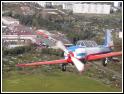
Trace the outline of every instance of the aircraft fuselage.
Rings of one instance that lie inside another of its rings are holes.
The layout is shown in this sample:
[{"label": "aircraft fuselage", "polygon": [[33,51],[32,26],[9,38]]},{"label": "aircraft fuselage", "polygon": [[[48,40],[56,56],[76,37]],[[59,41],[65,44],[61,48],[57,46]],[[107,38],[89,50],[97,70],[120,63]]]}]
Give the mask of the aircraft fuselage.
[{"label": "aircraft fuselage", "polygon": [[[112,51],[111,48],[103,46],[89,47],[84,47],[76,46],[72,46],[67,48],[69,52],[71,52],[74,56],[75,57],[79,59],[85,58],[90,55],[95,54],[99,54],[108,53]],[[70,57],[65,53],[64,52],[65,59],[68,59]]]}]

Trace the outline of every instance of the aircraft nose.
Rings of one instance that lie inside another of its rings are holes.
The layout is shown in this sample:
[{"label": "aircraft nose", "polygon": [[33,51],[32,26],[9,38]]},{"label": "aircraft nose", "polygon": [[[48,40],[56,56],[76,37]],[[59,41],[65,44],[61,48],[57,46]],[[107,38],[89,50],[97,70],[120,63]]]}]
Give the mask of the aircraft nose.
[{"label": "aircraft nose", "polygon": [[74,57],[74,53],[73,52],[69,52],[68,56],[69,54],[69,57],[72,56]]},{"label": "aircraft nose", "polygon": [[65,59],[69,60],[67,61],[69,62],[73,62],[71,60],[71,56],[74,57],[74,53],[70,51],[69,54],[65,53],[64,52]]}]

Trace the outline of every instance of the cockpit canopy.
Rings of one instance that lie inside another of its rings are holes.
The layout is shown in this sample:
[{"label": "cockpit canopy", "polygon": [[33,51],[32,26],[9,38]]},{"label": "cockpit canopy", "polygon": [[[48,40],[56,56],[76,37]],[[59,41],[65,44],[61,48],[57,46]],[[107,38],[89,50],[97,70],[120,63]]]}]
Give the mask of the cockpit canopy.
[{"label": "cockpit canopy", "polygon": [[95,47],[99,45],[94,41],[88,40],[80,40],[76,42],[78,43],[76,44],[77,46],[86,47]]}]

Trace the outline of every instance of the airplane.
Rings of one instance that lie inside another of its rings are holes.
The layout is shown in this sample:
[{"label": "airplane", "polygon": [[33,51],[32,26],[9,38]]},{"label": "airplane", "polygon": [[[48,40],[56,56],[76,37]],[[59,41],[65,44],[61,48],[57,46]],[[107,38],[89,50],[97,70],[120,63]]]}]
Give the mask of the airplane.
[{"label": "airplane", "polygon": [[117,52],[113,52],[112,47],[114,47],[112,37],[110,29],[109,31],[108,29],[105,33],[105,37],[104,44],[102,45],[96,45],[88,47],[85,45],[80,45],[80,43],[79,43],[76,45],[68,47],[65,47],[63,43],[54,39],[54,41],[56,41],[56,46],[62,50],[63,52],[64,50],[64,57],[66,58],[58,60],[47,61],[39,62],[41,61],[31,63],[19,64],[15,65],[18,67],[25,67],[34,66],[43,65],[58,64],[62,64],[62,71],[65,71],[66,69],[66,65],[70,63],[75,66],[80,73],[82,73],[83,72],[85,68],[85,63],[86,65],[87,61],[91,61],[98,60],[102,59],[103,61],[103,66],[106,66],[110,60],[111,61],[113,58],[113,57],[117,56],[121,56],[122,54],[122,52],[121,51]]}]

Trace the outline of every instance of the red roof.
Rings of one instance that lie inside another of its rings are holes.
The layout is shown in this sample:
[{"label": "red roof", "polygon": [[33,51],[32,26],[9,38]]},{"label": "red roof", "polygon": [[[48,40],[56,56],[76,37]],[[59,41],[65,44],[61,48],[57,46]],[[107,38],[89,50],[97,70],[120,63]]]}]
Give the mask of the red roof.
[{"label": "red roof", "polygon": [[49,38],[47,37],[49,36],[44,33],[42,32],[38,32],[37,30],[36,34],[44,36],[45,38]]},{"label": "red roof", "polygon": [[29,28],[31,27],[22,26],[24,25],[19,25],[11,26],[11,24],[8,28],[7,32],[6,33],[7,35],[11,34],[9,35],[16,35],[14,34],[19,35],[36,35],[33,33],[33,29]]}]

